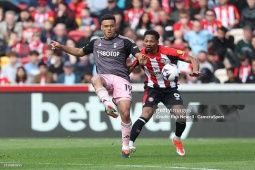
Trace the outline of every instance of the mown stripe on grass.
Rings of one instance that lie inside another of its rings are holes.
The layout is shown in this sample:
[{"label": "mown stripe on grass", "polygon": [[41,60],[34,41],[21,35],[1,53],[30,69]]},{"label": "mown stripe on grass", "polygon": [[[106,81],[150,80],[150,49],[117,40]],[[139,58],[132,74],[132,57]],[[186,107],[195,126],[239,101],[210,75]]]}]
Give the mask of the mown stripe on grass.
[{"label": "mown stripe on grass", "polygon": [[198,170],[220,170],[218,169],[202,168],[196,168],[186,167],[170,166],[158,166],[142,165],[114,165],[117,166],[126,167],[141,168],[154,168],[169,169],[183,169]]}]

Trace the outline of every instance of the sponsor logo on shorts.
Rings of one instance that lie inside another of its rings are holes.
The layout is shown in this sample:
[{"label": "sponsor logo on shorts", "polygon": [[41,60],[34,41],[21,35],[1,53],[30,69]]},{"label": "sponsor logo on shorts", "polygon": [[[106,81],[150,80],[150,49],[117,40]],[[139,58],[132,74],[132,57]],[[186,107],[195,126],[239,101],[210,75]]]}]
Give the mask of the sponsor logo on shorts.
[{"label": "sponsor logo on shorts", "polygon": [[151,96],[150,98],[149,96],[148,101],[153,102],[154,100]]},{"label": "sponsor logo on shorts", "polygon": [[176,93],[174,93],[174,96],[176,100],[180,100],[180,94]]}]

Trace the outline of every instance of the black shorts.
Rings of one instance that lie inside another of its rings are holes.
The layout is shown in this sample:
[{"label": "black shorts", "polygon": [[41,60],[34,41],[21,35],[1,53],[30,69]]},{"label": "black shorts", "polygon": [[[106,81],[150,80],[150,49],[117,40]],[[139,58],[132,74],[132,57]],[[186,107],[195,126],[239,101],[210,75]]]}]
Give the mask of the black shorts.
[{"label": "black shorts", "polygon": [[157,103],[161,102],[166,106],[179,105],[183,105],[183,101],[179,92],[177,89],[177,87],[175,88],[156,88],[146,87],[144,91],[143,102],[142,100],[143,106],[144,107],[150,107],[154,108],[159,104]]}]

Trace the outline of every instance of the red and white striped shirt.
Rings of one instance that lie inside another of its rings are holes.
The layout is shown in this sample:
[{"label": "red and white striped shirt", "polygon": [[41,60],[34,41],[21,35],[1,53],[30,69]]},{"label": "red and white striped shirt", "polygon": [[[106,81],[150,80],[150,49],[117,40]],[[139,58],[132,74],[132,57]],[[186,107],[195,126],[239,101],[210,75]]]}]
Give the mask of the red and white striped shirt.
[{"label": "red and white striped shirt", "polygon": [[135,8],[132,8],[128,10],[125,15],[125,19],[124,17],[125,22],[129,22],[130,27],[133,29],[135,29],[139,22],[141,15],[145,12],[143,8],[142,8],[137,12],[133,9]]},{"label": "red and white striped shirt", "polygon": [[38,26],[43,27],[43,25],[44,21],[49,20],[53,23],[54,21],[54,12],[50,10],[44,13],[41,13],[36,10],[31,14],[31,15],[37,25]]},{"label": "red and white striped shirt", "polygon": [[36,32],[41,32],[40,28],[33,28],[29,29],[24,29],[22,32],[22,36],[29,44],[31,42],[33,34]]},{"label": "red and white striped shirt", "polygon": [[26,57],[30,51],[29,44],[24,43],[20,42],[16,43],[11,46],[11,51],[14,51],[18,53],[20,58],[25,57]]},{"label": "red and white striped shirt", "polygon": [[177,85],[177,83],[175,81],[169,82],[163,79],[161,72],[166,63],[172,63],[176,64],[177,60],[185,60],[188,55],[186,52],[172,48],[159,45],[158,53],[152,56],[146,54],[145,48],[144,47],[141,51],[142,54],[144,54],[149,57],[149,59],[146,65],[141,67],[144,69],[146,75],[145,84],[146,85],[150,87],[158,87],[162,88],[171,87],[176,87]]},{"label": "red and white striped shirt", "polygon": [[208,21],[204,20],[203,21],[202,19],[201,24],[203,28],[204,29],[208,31],[212,34],[215,34],[217,32],[217,28],[221,27],[222,25],[222,23],[220,21],[216,20],[211,24],[212,23],[208,23]]},{"label": "red and white striped shirt", "polygon": [[243,83],[247,82],[246,81],[246,80],[250,74],[251,70],[251,66],[249,65],[245,66],[236,67],[234,70],[234,73],[235,77],[239,77],[239,78],[242,82]]},{"label": "red and white striped shirt", "polygon": [[221,21],[223,26],[228,28],[235,23],[235,20],[239,20],[240,22],[240,17],[239,13],[237,9],[234,5],[229,5],[225,8],[224,8],[220,6],[215,7],[214,10],[216,14],[216,18],[220,21]]},{"label": "red and white striped shirt", "polygon": [[46,52],[46,47],[47,45],[41,42],[37,42],[33,41],[29,44],[29,47],[30,51],[36,51],[40,54],[45,54]]}]

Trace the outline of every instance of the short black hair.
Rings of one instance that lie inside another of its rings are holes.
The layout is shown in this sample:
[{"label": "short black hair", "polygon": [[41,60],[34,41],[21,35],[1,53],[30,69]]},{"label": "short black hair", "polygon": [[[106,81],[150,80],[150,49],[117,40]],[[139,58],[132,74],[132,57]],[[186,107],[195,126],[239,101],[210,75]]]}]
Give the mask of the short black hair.
[{"label": "short black hair", "polygon": [[144,37],[147,35],[154,35],[157,40],[159,40],[160,36],[158,32],[154,30],[148,30],[144,33]]},{"label": "short black hair", "polygon": [[116,21],[115,16],[110,14],[106,14],[102,16],[100,20],[100,24],[103,24],[101,23],[105,20],[114,20],[115,23]]}]

